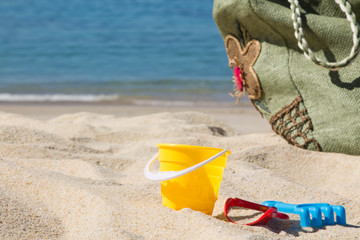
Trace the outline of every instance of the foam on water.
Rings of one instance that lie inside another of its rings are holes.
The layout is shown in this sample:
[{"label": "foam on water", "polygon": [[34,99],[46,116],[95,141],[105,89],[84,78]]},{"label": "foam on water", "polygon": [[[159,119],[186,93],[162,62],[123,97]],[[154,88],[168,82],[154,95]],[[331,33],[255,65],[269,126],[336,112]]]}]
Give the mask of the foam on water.
[{"label": "foam on water", "polygon": [[117,100],[119,96],[117,95],[104,95],[82,94],[78,95],[62,94],[15,94],[3,93],[5,94],[0,94],[0,101],[5,102],[94,102],[109,101],[113,101]]}]

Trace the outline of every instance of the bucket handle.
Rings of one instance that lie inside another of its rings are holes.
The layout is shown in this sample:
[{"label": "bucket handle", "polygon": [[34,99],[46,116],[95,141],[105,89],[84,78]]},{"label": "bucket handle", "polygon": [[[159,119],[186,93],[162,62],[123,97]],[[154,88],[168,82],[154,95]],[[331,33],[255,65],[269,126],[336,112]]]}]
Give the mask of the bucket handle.
[{"label": "bucket handle", "polygon": [[227,152],[227,150],[224,150],[202,162],[188,168],[182,170],[176,171],[170,171],[154,172],[150,172],[150,168],[157,158],[158,160],[159,153],[158,153],[148,161],[144,169],[144,175],[148,180],[163,181],[173,179],[182,176],[195,170],[203,166],[219,157]]}]

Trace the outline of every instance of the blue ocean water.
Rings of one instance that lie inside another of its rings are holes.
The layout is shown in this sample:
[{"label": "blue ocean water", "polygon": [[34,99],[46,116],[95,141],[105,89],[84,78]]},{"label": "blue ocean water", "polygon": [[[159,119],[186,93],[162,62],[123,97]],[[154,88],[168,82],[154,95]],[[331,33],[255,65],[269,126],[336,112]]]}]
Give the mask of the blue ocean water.
[{"label": "blue ocean water", "polygon": [[25,101],[74,100],[95,101],[103,99],[113,100],[127,98],[180,100],[181,99],[195,100],[204,99],[212,99],[224,101],[231,100],[227,93],[232,89],[231,72],[228,67],[224,45],[217,28],[212,18],[212,0],[206,0],[73,0],[12,0],[0,2],[0,101]]}]

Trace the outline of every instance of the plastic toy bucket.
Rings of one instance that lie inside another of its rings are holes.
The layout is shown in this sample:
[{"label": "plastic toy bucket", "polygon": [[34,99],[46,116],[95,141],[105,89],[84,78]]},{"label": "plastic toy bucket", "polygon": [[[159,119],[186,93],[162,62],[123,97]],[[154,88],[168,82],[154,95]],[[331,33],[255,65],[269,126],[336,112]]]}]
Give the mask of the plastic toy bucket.
[{"label": "plastic toy bucket", "polygon": [[[212,214],[215,203],[217,199],[223,175],[224,169],[226,165],[227,156],[231,152],[222,149],[206,147],[174,144],[158,144],[159,150],[158,157],[160,164],[160,174],[170,174],[183,172],[182,176],[167,176],[167,180],[161,181],[161,193],[163,206],[178,210],[185,208],[189,208],[210,215]],[[149,170],[152,165],[147,165],[145,171]]]}]

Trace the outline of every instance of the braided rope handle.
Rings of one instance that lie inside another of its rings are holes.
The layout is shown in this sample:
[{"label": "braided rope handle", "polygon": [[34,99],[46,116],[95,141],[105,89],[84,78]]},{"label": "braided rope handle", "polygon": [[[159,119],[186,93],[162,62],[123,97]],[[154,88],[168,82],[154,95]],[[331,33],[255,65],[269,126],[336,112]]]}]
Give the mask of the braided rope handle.
[{"label": "braided rope handle", "polygon": [[295,31],[295,36],[298,42],[299,48],[303,51],[306,58],[312,61],[316,64],[323,67],[333,71],[348,65],[355,59],[359,52],[360,43],[359,26],[357,22],[355,14],[352,12],[351,7],[347,0],[334,0],[345,14],[348,21],[350,22],[351,30],[353,34],[352,41],[353,39],[353,46],[349,55],[349,56],[340,61],[336,62],[327,62],[320,59],[315,56],[313,51],[309,47],[307,42],[304,36],[300,14],[300,8],[298,0],[288,0],[290,7],[292,11],[292,16],[293,24]]}]

